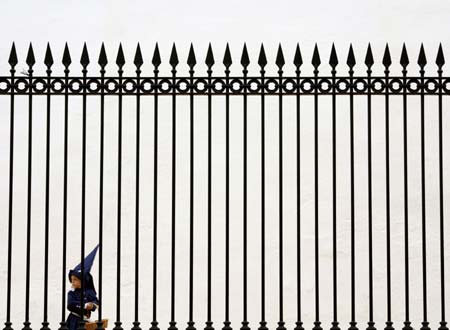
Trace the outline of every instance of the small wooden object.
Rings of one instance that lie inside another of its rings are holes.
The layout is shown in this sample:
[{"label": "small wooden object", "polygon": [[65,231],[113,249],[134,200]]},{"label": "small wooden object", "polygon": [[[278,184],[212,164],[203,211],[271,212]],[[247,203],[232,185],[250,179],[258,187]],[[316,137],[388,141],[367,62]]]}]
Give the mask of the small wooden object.
[{"label": "small wooden object", "polygon": [[[97,328],[97,321],[93,321],[95,322],[86,322],[85,325],[86,330],[96,330]],[[108,319],[102,319],[103,324],[103,328],[106,329],[108,324]]]}]

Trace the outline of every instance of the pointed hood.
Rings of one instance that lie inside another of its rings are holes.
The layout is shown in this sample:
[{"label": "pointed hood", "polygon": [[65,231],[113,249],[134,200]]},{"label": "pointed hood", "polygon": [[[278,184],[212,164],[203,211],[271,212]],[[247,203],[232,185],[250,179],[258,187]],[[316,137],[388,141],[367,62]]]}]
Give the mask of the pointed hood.
[{"label": "pointed hood", "polygon": [[[95,290],[92,276],[90,272],[91,269],[99,246],[98,244],[85,258],[84,261],[84,272],[85,276],[84,287],[85,290],[90,289]],[[81,280],[81,264],[80,262],[77,266],[70,270],[68,274],[69,280],[69,282],[71,278],[71,274],[77,277]]]}]

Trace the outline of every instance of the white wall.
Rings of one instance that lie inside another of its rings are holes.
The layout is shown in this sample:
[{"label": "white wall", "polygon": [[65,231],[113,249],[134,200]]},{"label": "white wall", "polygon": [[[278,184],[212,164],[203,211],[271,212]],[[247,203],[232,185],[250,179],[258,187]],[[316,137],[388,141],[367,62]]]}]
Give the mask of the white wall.
[{"label": "white wall", "polygon": [[[300,43],[305,64],[301,72],[312,73],[309,64],[315,41],[322,56],[321,70],[330,70],[327,64],[332,42],[335,42],[341,63],[344,63],[350,41],[354,45],[358,73],[365,73],[362,65],[367,43],[371,41],[376,62],[375,74],[382,74],[381,59],[386,41],[391,45],[393,74],[400,74],[398,61],[403,41],[408,47],[412,72],[417,73],[416,59],[422,41],[429,56],[427,69],[435,72],[434,58],[439,44],[449,49],[449,3],[443,1],[4,1],[0,4],[0,18],[3,25],[0,52],[0,75],[7,75],[9,50],[14,40],[20,61],[17,73],[26,68],[24,61],[29,42],[32,41],[38,64],[34,74],[45,74],[42,62],[47,41],[50,41],[55,59],[54,74],[62,74],[62,65],[59,63],[66,40],[72,52],[72,69],[77,75],[83,42],[87,42],[92,62],[88,69],[98,71],[96,62],[101,42],[105,42],[110,64],[108,70],[115,70],[115,56],[119,42],[123,42],[127,63],[126,74],[134,74],[132,60],[137,41],[141,42],[145,74],[152,74],[150,62],[155,42],[159,42],[163,62],[161,75],[169,75],[169,52],[174,41],[179,49],[179,73],[187,73],[185,64],[190,43],[193,41],[199,63],[196,69],[205,73],[204,59],[209,41],[213,44],[217,70],[223,70],[221,62],[227,41],[232,49],[234,74],[241,70],[239,62],[243,42],[247,42],[252,63],[249,70],[258,73],[256,62],[261,41],[265,43],[269,63],[267,73],[276,74],[274,62],[278,42],[283,44],[288,70],[293,73],[292,61],[296,43]],[[31,296],[30,314],[33,328],[41,327],[43,303],[44,224],[45,216],[45,97],[34,97],[33,113],[33,199],[32,200]],[[16,97],[12,320],[14,328],[22,327],[25,303],[27,128],[28,126],[27,97]],[[158,318],[161,329],[168,326],[170,316],[171,101],[167,96],[160,99],[158,240]],[[266,124],[266,315],[269,329],[278,321],[278,104],[275,98],[267,98]],[[134,168],[135,168],[135,97],[125,97],[123,122],[122,295],[121,295],[123,328],[132,326],[134,315]],[[142,328],[151,326],[153,191],[153,97],[143,97],[141,146],[140,317]],[[188,318],[189,168],[189,100],[180,97],[178,104],[176,317],[179,328],[185,327]],[[222,98],[214,98],[213,138],[213,319],[215,327],[221,327],[224,316],[225,184],[225,106]],[[63,101],[61,97],[52,98],[49,320],[53,329],[60,325],[63,156]],[[196,98],[195,167],[195,283],[194,283],[194,318],[199,329],[206,320],[207,148],[206,98]],[[320,98],[320,309],[323,328],[329,327],[332,318],[331,98]],[[374,279],[376,327],[384,327],[386,317],[384,98],[373,98],[373,176]],[[314,320],[314,180],[313,180],[313,98],[302,98],[302,261],[303,317],[307,329]],[[428,290],[430,327],[436,327],[440,318],[437,97],[426,98],[427,226]],[[402,104],[399,97],[391,97],[392,319],[398,329],[404,318]],[[232,98],[230,117],[231,320],[236,329],[242,318],[242,98]],[[338,212],[339,319],[344,329],[350,318],[350,174],[349,174],[349,98],[340,97],[338,102]],[[107,97],[105,139],[105,204],[104,316],[115,322],[117,196],[117,98]],[[355,97],[357,318],[360,327],[365,327],[368,316],[368,261],[367,261],[367,133],[366,98]],[[422,319],[420,136],[420,102],[418,97],[410,97],[409,110],[409,219],[410,219],[411,319],[418,328]],[[260,318],[260,98],[249,98],[249,318],[251,327],[257,327]],[[285,321],[292,328],[296,317],[295,217],[295,100],[287,96],[284,104]],[[79,262],[80,211],[81,212],[81,98],[71,98],[69,147],[68,268]],[[9,173],[9,97],[0,97],[0,318],[6,319],[8,176]],[[86,213],[88,226],[86,250],[88,252],[98,241],[99,97],[88,98],[87,188]],[[444,151],[450,143],[448,99],[444,99]],[[444,182],[446,222],[449,217],[449,182]],[[444,156],[445,173],[448,173],[450,161],[448,151]],[[98,258],[92,272],[98,281]],[[347,70],[345,65],[338,66],[339,73]]]}]

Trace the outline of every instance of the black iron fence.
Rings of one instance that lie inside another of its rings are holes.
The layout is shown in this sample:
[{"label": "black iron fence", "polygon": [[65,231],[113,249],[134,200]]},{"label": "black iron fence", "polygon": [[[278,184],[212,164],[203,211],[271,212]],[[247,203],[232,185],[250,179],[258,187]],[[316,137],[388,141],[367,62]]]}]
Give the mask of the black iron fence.
[{"label": "black iron fence", "polygon": [[[141,76],[141,68],[145,63],[138,44],[133,63],[136,68],[136,75],[124,76],[125,57],[120,45],[115,62],[118,68],[117,74],[107,76],[105,68],[109,62],[103,44],[97,62],[100,70],[98,74],[88,74],[88,69],[94,66],[85,44],[81,56],[82,76],[70,75],[72,59],[66,44],[61,62],[65,68],[63,77],[51,74],[54,61],[48,45],[44,61],[47,68],[45,76],[34,75],[35,58],[31,43],[26,60],[28,71],[21,75],[15,74],[18,60],[13,43],[9,59],[10,75],[0,77],[0,94],[10,99],[9,199],[8,219],[1,224],[7,230],[7,268],[5,330],[19,328],[19,324],[11,324],[12,262],[15,249],[13,244],[12,231],[22,231],[22,228],[16,228],[13,213],[13,187],[17,174],[14,174],[15,100],[28,96],[28,173],[27,175],[26,288],[23,330],[29,330],[30,244],[32,217],[31,207],[33,102],[38,95],[46,96],[46,196],[45,201],[43,329],[48,329],[48,252],[49,252],[49,214],[52,204],[49,202],[51,102],[56,94],[64,98],[64,197],[61,217],[63,224],[62,297],[60,329],[66,329],[67,236],[67,183],[68,149],[67,150],[69,101],[76,95],[82,98],[81,260],[85,258],[86,209],[86,138],[87,97],[100,97],[101,123],[99,192],[99,300],[98,319],[102,319],[103,206],[104,201],[103,165],[105,98],[118,97],[117,296],[114,330],[121,329],[122,119],[123,97],[133,95],[136,101],[135,321],[132,329],[139,330],[140,110],[142,97],[152,95],[154,99],[153,197],[144,196],[146,200],[153,199],[152,318],[150,330],[166,326],[158,323],[157,275],[158,264],[171,263],[171,310],[169,330],[177,329],[175,310],[177,100],[183,95],[189,96],[189,320],[186,329],[194,330],[193,302],[194,265],[194,101],[201,95],[207,96],[208,152],[207,194],[207,319],[204,328],[208,330],[220,325],[214,325],[211,314],[212,297],[212,204],[211,147],[213,98],[225,97],[225,318],[221,329],[230,329],[230,201],[229,168],[230,168],[229,112],[231,96],[242,98],[242,323],[234,328],[250,329],[247,310],[249,304],[261,303],[260,323],[252,326],[261,330],[267,329],[266,311],[266,159],[274,156],[265,152],[266,102],[269,98],[277,97],[279,110],[278,146],[278,330],[293,328],[299,330],[305,326],[302,321],[302,306],[314,300],[314,330],[323,329],[320,312],[318,100],[325,95],[332,97],[332,299],[333,318],[330,329],[335,330],[349,326],[338,322],[338,216],[337,214],[336,158],[339,151],[336,145],[337,98],[349,100],[350,237],[350,292],[339,292],[346,297],[350,311],[349,329],[412,329],[410,310],[410,275],[422,277],[421,306],[423,307],[421,330],[429,329],[428,304],[430,301],[432,310],[440,308],[440,330],[445,330],[443,97],[450,94],[450,77],[443,76],[444,54],[440,45],[435,60],[436,74],[425,75],[425,66],[434,72],[421,46],[417,62],[420,76],[408,75],[408,68],[411,66],[405,45],[400,56],[401,76],[390,75],[392,62],[389,47],[386,45],[382,63],[385,69],[382,75],[373,75],[372,66],[375,64],[370,44],[364,60],[366,75],[354,75],[356,61],[351,45],[345,63],[340,63],[333,44],[327,64],[315,46],[311,62],[314,69],[312,77],[303,75],[301,70],[305,64],[298,45],[291,60],[286,61],[280,44],[274,64],[278,67],[276,75],[266,75],[268,61],[261,45],[257,65],[260,75],[248,75],[251,62],[245,44],[238,64],[233,58],[227,45],[222,63],[226,69],[222,75],[212,74],[216,60],[210,45],[204,62],[207,67],[206,76],[194,70],[197,60],[192,44],[187,59],[189,76],[177,76],[179,62],[176,47],[173,46],[169,61],[172,75],[161,76],[159,69],[162,62],[157,44],[150,64],[153,65],[153,76]],[[395,237],[396,242],[403,240],[403,323],[394,324],[392,318],[390,136],[389,110],[394,95],[402,97],[403,142],[403,238]],[[258,96],[261,122],[260,128],[260,270],[252,269],[253,276],[259,277],[261,299],[248,295],[248,235],[255,235],[255,231],[248,227],[248,196],[256,192],[248,186],[248,98]],[[427,280],[426,183],[425,169],[425,96],[438,98],[438,172],[433,173],[439,183],[439,272]],[[422,275],[417,272],[411,275],[409,250],[410,239],[408,196],[408,102],[414,94],[420,98],[420,169]],[[385,324],[374,324],[374,256],[373,237],[380,234],[373,229],[372,190],[373,180],[385,180]],[[314,128],[314,219],[301,217],[300,115],[304,97],[313,96]],[[363,95],[367,107],[367,216],[359,220],[355,215],[355,186],[361,183],[355,179],[354,110],[356,96]],[[287,222],[296,223],[296,324],[285,324],[283,285],[285,263],[283,227]],[[158,98],[170,96],[172,100],[171,182],[162,182],[158,179]],[[383,97],[384,107],[376,106],[378,112],[385,113],[385,177],[374,178],[372,171],[372,99]],[[283,173],[283,101],[292,96],[295,105],[295,177],[287,178]],[[368,324],[356,323],[355,267],[368,267]],[[367,221],[367,263],[358,264],[355,259],[355,222]],[[158,185],[171,185],[171,220],[158,218]],[[170,259],[158,260],[158,226],[170,226]],[[296,217],[288,216],[283,211],[284,183],[288,182],[296,187]],[[314,272],[314,299],[302,301],[302,272]],[[301,228],[308,221],[314,226],[314,246],[301,245]],[[301,257],[302,249],[314,248],[314,269],[301,269],[304,262]],[[431,301],[427,298],[427,284],[430,280],[440,283],[440,299]],[[243,74],[231,75],[230,67],[241,65]],[[345,75],[337,75],[336,66],[347,67]],[[319,66],[328,74],[319,74]],[[102,323],[98,322],[98,329],[102,329]]]}]

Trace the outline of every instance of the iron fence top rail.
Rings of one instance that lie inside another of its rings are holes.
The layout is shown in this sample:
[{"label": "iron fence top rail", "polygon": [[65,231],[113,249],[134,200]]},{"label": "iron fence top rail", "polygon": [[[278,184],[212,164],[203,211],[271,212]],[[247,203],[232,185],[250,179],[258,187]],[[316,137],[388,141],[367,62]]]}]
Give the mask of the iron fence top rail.
[{"label": "iron fence top rail", "polygon": [[435,76],[317,76],[274,76],[231,76],[227,77],[221,76],[164,77],[128,76],[76,76],[72,77],[52,76],[0,76],[0,94],[31,94],[35,95],[44,94],[65,94],[76,95],[80,94],[95,95],[120,93],[124,95],[156,95],[188,94],[192,93],[198,95],[218,94],[243,95],[257,95],[261,93],[294,95],[299,94],[354,94],[358,95],[373,94],[389,94],[393,95],[402,94],[450,94],[450,77]]}]

